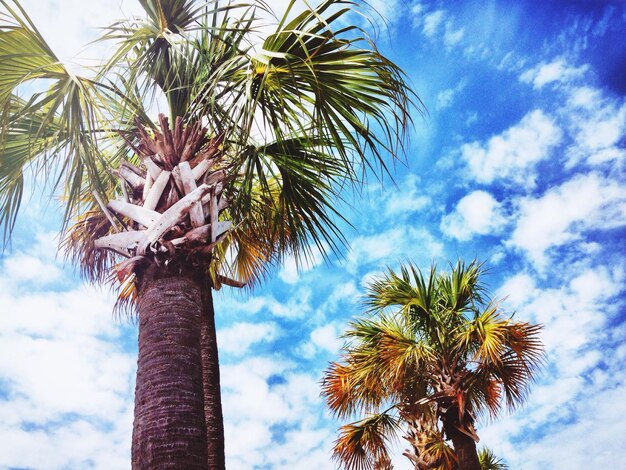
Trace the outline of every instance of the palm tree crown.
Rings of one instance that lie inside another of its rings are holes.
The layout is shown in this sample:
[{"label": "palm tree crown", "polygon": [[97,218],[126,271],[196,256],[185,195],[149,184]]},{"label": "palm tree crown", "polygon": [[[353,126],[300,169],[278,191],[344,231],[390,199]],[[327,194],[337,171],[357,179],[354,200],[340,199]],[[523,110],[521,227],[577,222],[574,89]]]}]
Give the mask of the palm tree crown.
[{"label": "palm tree crown", "polygon": [[[407,427],[407,438],[413,447],[406,455],[420,468],[480,468],[474,443],[478,440],[474,425],[480,415],[498,416],[504,404],[511,409],[522,403],[543,359],[543,349],[538,335],[541,326],[517,321],[502,312],[498,304],[489,299],[481,278],[483,271],[481,264],[474,261],[468,264],[460,261],[447,273],[441,273],[433,266],[427,276],[411,263],[402,267],[399,273],[391,270],[368,285],[364,304],[369,315],[351,323],[345,334],[347,341],[340,362],[332,363],[325,374],[322,391],[331,410],[340,418],[366,414],[366,419],[343,427],[335,447],[335,457],[347,468],[373,468],[376,461],[386,456],[389,442],[403,422]],[[452,441],[456,455],[451,456],[443,437]]]},{"label": "palm tree crown", "polygon": [[[244,281],[256,278],[277,254],[307,255],[311,242],[324,251],[343,241],[335,221],[342,216],[332,206],[345,184],[359,183],[368,168],[385,169],[387,155],[396,155],[410,120],[411,95],[400,69],[378,52],[362,31],[353,26],[343,26],[353,3],[342,0],[325,0],[317,7],[298,11],[294,0],[264,40],[259,13],[271,15],[270,6],[259,0],[243,3],[183,0],[139,0],[147,15],[111,25],[101,39],[116,42],[116,51],[107,62],[81,77],[60,62],[16,0],[0,0],[4,11],[0,19],[0,107],[3,111],[0,126],[0,223],[9,237],[21,205],[26,170],[59,176],[48,183],[64,197],[68,253],[81,264],[89,278],[101,279],[118,257],[147,256],[198,253],[199,237],[206,240],[204,253],[212,253],[212,279],[216,283],[218,270]],[[161,214],[190,193],[183,180],[193,187],[208,185],[187,201],[192,215],[187,218],[187,207],[161,232],[118,236],[94,246],[95,239],[151,225],[139,222],[133,208],[106,205],[114,199],[142,207],[149,197],[148,209]],[[212,231],[221,242],[193,233],[191,239],[165,246],[197,227],[217,222],[207,213],[203,220],[197,208],[201,203],[209,213],[211,197],[217,197],[218,219],[231,224]],[[158,102],[166,101],[169,117],[153,121],[149,116]],[[48,89],[21,98],[36,82],[45,82]],[[186,174],[186,161],[194,172],[181,179],[179,162]]]}]

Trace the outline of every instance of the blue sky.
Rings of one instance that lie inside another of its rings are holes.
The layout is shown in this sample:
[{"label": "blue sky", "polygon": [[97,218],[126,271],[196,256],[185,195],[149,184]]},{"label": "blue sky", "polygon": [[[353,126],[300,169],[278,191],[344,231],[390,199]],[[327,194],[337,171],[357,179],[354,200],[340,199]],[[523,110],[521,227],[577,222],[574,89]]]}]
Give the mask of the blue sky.
[{"label": "blue sky", "polygon": [[[482,440],[515,469],[625,468],[626,416],[626,317],[624,305],[626,198],[626,44],[626,6],[621,2],[585,1],[517,1],[417,2],[373,1],[388,21],[377,30],[380,48],[403,67],[429,112],[424,118],[416,114],[406,165],[397,165],[394,184],[372,182],[342,209],[355,228],[345,228],[352,249],[329,264],[317,258],[299,272],[291,259],[252,294],[223,289],[216,298],[226,432],[227,462],[230,469],[294,469],[334,468],[329,453],[339,424],[329,417],[319,397],[319,376],[341,347],[338,336],[358,310],[364,282],[387,266],[395,267],[408,257],[424,267],[460,258],[484,260],[491,269],[487,282],[497,297],[521,320],[543,323],[548,363],[523,410],[477,427]],[[129,469],[136,331],[132,324],[112,318],[112,294],[81,283],[71,268],[55,257],[59,214],[55,205],[32,197],[9,250],[0,261],[0,468],[75,469]],[[79,48],[98,33],[92,29],[139,9],[133,1],[30,0],[22,2],[60,56],[74,58]],[[399,441],[395,469],[409,469]],[[93,49],[80,55],[89,58],[102,52]]]}]

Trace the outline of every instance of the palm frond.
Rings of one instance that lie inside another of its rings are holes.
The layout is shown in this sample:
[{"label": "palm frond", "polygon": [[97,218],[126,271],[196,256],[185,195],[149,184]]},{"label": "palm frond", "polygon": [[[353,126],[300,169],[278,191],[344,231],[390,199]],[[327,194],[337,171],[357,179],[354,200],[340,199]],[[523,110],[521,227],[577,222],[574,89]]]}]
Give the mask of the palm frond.
[{"label": "palm frond", "polygon": [[496,456],[490,448],[484,447],[478,452],[478,456],[481,468],[481,470],[508,470],[508,465],[501,459]]},{"label": "palm frond", "polygon": [[394,437],[399,425],[398,420],[387,412],[370,416],[360,421],[350,424],[341,427],[338,438],[333,449],[333,458],[339,462],[346,470],[366,470],[373,469],[376,462],[388,456],[387,446]]},{"label": "palm frond", "polygon": [[322,137],[328,140],[342,162],[348,174],[355,175],[355,163],[363,164],[363,168],[376,166],[386,168],[384,154],[397,155],[406,129],[410,124],[411,93],[407,88],[402,71],[383,56],[364,38],[358,37],[356,27],[332,29],[351,10],[347,7],[352,3],[339,0],[325,0],[318,7],[306,9],[290,21],[286,21],[295,2],[291,2],[276,32],[267,38],[259,52],[253,56],[249,87],[250,93],[245,97],[244,112],[248,117],[247,132],[251,131],[256,110],[260,111],[264,121],[261,127],[269,129],[280,140],[285,136],[300,134],[305,128],[312,137]]},{"label": "palm frond", "polygon": [[[96,83],[76,76],[59,62],[17,2],[14,9],[4,0],[1,5],[8,11],[0,19],[0,108],[5,110],[0,136],[2,144],[2,162],[0,166],[0,199],[2,203],[2,220],[5,230],[5,240],[10,233],[20,209],[22,194],[23,172],[26,166],[49,175],[55,172],[63,177],[49,183],[53,191],[62,186],[67,203],[65,221],[76,208],[81,190],[86,180],[91,189],[102,190],[102,177],[98,170],[98,164],[102,159],[97,148],[96,132],[104,118],[98,103],[101,98],[101,93]],[[45,80],[49,85],[48,91],[35,93],[29,100],[18,99],[15,95],[21,87],[34,80]]]}]

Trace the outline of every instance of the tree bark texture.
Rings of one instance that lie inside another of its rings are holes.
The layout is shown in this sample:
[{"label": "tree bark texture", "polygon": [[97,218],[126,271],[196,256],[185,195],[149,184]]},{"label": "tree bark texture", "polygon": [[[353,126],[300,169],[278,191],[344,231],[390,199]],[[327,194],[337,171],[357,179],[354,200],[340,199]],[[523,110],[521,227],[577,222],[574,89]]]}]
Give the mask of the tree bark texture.
[{"label": "tree bark texture", "polygon": [[459,470],[481,470],[476,447],[476,443],[473,438],[455,428],[455,423],[450,421],[458,421],[458,410],[454,410],[451,414],[457,413],[457,419],[443,420],[443,424],[446,435],[452,442],[456,456]]},{"label": "tree bark texture", "polygon": [[206,422],[207,436],[208,466],[209,470],[225,470],[224,428],[220,387],[220,376],[213,302],[210,286],[203,289],[203,309],[201,319],[201,351],[204,400],[204,414]]},{"label": "tree bark texture", "polygon": [[139,287],[139,345],[132,447],[132,470],[178,469],[203,470],[208,469],[206,425],[204,415],[203,383],[201,349],[201,324],[203,293],[202,283],[194,271],[188,272],[152,265],[141,275]]}]

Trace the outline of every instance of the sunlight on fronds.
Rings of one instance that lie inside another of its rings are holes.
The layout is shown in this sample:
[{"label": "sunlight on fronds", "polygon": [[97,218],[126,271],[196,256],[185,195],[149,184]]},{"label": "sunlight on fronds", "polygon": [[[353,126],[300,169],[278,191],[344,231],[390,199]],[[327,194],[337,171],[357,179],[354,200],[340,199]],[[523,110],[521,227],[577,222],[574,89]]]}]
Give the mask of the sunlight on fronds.
[{"label": "sunlight on fronds", "polygon": [[[428,419],[439,420],[442,426],[452,426],[478,441],[474,426],[476,419],[487,414],[493,419],[499,415],[505,405],[511,410],[524,402],[544,360],[543,346],[539,337],[541,326],[517,321],[501,312],[499,304],[488,299],[481,277],[484,272],[481,263],[458,261],[449,272],[439,272],[433,265],[427,278],[410,262],[397,271],[389,270],[369,283],[364,304],[368,316],[352,321],[343,336],[348,340],[342,351],[341,364],[334,363],[329,370],[323,392],[331,409],[339,417],[375,411],[384,403],[392,404],[402,422],[411,423],[406,438],[420,449],[403,454],[419,468],[456,469],[455,456],[436,426],[426,426]],[[366,454],[356,445],[354,451],[364,463]],[[348,427],[343,431],[346,436],[358,433],[357,428]]]},{"label": "sunlight on fronds", "polygon": [[443,438],[441,432],[429,434],[422,444],[425,452],[435,464],[430,467],[434,470],[457,470],[458,468],[457,459],[454,450]]},{"label": "sunlight on fronds", "polygon": [[358,422],[342,426],[333,450],[333,458],[339,462],[346,470],[373,470],[376,462],[388,456],[387,446],[394,437],[399,425],[396,418],[386,413],[373,415]]},{"label": "sunlight on fronds", "polygon": [[481,468],[481,470],[508,470],[509,466],[501,459],[496,456],[490,448],[484,447],[478,452],[478,456]]},{"label": "sunlight on fronds", "polygon": [[[299,263],[318,252],[325,258],[346,246],[340,227],[345,221],[338,206],[346,189],[359,188],[369,167],[378,178],[388,170],[387,165],[401,156],[413,109],[422,112],[421,100],[409,89],[403,71],[379,52],[363,30],[345,23],[358,4],[342,0],[325,0],[313,7],[305,2],[299,14],[295,2],[290,2],[271,35],[261,39],[267,28],[259,13],[267,15],[271,7],[263,1],[227,2],[180,0],[139,0],[145,15],[110,25],[99,40],[116,43],[112,56],[103,64],[79,76],[60,63],[17,0],[0,0],[0,221],[8,241],[20,210],[26,176],[54,175],[46,183],[51,194],[62,199],[65,206],[62,229],[63,248],[88,279],[102,282],[118,260],[114,243],[95,245],[93,238],[121,241],[123,237],[112,237],[119,230],[137,236],[149,226],[107,207],[129,204],[138,212],[150,194],[157,200],[146,209],[162,215],[188,193],[176,175],[160,180],[160,193],[150,192],[159,174],[174,171],[180,152],[192,135],[200,137],[193,149],[221,183],[225,196],[211,224],[232,227],[218,239],[200,240],[201,229],[190,243],[182,235],[201,219],[172,222],[153,247],[154,262],[185,261],[205,269],[217,288],[225,277],[228,285],[249,287],[259,282],[287,256]],[[146,256],[147,241],[116,247],[121,257]],[[148,115],[165,98],[170,116],[157,122]],[[219,163],[204,157],[208,145],[219,140]],[[371,401],[370,381],[362,374],[364,397]],[[380,365],[362,355],[364,369],[378,370]],[[403,355],[407,367],[415,361],[417,350]],[[186,154],[192,172],[201,159]],[[130,183],[121,176],[125,169],[137,173]],[[126,277],[122,299],[132,299]],[[44,88],[20,99],[17,93]],[[201,186],[205,180],[193,180],[190,186]],[[155,213],[148,213],[147,222],[154,222]],[[202,211],[211,207],[205,200]]]},{"label": "sunlight on fronds", "polygon": [[463,329],[459,331],[460,340],[463,344],[462,347],[468,351],[475,351],[476,360],[494,363],[498,362],[500,358],[504,353],[507,347],[507,339],[509,327],[509,320],[502,317],[498,310],[498,305],[494,303],[489,305],[474,319],[465,324]]},{"label": "sunlight on fronds", "polygon": [[461,314],[467,311],[475,304],[479,305],[483,303],[483,296],[485,292],[485,287],[482,282],[483,269],[482,264],[475,260],[468,263],[459,259],[448,273],[442,275],[438,282],[438,288],[440,295],[440,301],[445,309]]},{"label": "sunlight on fronds", "polygon": [[324,374],[321,386],[321,394],[325,399],[327,404],[332,412],[339,417],[345,417],[354,413],[357,406],[357,401],[354,395],[355,388],[351,382],[351,369],[350,365],[346,365],[335,362],[331,362]]}]

